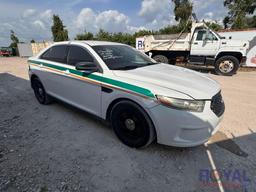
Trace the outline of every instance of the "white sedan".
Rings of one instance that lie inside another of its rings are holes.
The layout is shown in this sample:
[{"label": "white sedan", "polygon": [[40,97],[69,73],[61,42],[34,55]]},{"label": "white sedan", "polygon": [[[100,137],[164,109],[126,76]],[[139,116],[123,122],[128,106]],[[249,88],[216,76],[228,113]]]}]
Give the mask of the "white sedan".
[{"label": "white sedan", "polygon": [[219,84],[205,75],[199,73],[194,71],[162,63],[158,63],[153,60],[144,54],[127,45],[117,43],[97,41],[71,41],[56,43],[41,52],[38,56],[29,58],[29,73],[32,87],[38,101],[42,104],[48,104],[54,97],[95,115],[110,122],[115,133],[120,140],[128,146],[137,148],[149,145],[154,140],[161,144],[182,147],[187,147],[199,145],[205,143],[217,130],[223,115],[225,107],[222,98]]}]

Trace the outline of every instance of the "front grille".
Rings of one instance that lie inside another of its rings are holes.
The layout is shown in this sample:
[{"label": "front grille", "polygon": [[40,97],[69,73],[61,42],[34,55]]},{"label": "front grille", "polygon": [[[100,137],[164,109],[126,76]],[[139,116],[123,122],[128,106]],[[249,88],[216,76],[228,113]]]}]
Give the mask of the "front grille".
[{"label": "front grille", "polygon": [[214,96],[212,97],[211,104],[211,110],[219,117],[223,114],[225,109],[225,105],[222,98],[221,92],[218,93]]}]

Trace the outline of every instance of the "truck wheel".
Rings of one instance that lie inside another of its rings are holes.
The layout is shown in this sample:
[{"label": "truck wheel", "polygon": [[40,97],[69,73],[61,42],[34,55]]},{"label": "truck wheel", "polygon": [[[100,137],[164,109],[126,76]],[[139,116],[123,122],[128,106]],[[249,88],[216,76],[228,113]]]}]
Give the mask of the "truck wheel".
[{"label": "truck wheel", "polygon": [[42,83],[41,82],[38,78],[33,78],[31,81],[32,87],[34,91],[34,93],[39,103],[45,105],[49,104],[53,101],[52,100],[51,96],[47,94],[44,88]]},{"label": "truck wheel", "polygon": [[155,136],[155,131],[153,124],[151,120],[147,114],[141,107],[134,103],[133,102],[124,100],[125,101],[121,101],[114,105],[111,111],[110,118],[111,124],[114,131],[117,137],[126,145],[133,148],[139,148],[144,147],[150,144],[154,140]]},{"label": "truck wheel", "polygon": [[162,55],[155,55],[157,56],[153,56],[153,59],[158,62],[163,63],[164,63],[168,64],[169,62],[168,58],[166,56]]},{"label": "truck wheel", "polygon": [[236,57],[232,56],[223,56],[216,61],[215,66],[215,70],[217,74],[226,76],[230,76],[235,74],[239,68],[239,61]]}]

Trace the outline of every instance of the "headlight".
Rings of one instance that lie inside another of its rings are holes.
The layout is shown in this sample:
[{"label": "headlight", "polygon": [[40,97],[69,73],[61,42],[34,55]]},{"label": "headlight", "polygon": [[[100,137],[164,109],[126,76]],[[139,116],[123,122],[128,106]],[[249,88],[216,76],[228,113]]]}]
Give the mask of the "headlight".
[{"label": "headlight", "polygon": [[175,109],[191,111],[196,112],[203,112],[205,104],[205,101],[199,100],[187,100],[172,98],[164,96],[158,95],[156,95],[157,98],[160,103],[168,107],[174,108]]}]

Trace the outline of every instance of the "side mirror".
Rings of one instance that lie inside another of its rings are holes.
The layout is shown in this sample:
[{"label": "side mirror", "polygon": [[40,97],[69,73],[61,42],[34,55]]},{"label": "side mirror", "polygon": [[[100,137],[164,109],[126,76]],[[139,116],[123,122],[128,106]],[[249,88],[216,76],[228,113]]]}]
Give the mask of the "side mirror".
[{"label": "side mirror", "polygon": [[77,70],[84,71],[86,73],[90,73],[97,72],[98,70],[97,66],[93,63],[95,62],[80,62],[75,65],[76,69]]}]

